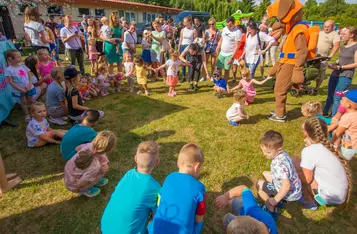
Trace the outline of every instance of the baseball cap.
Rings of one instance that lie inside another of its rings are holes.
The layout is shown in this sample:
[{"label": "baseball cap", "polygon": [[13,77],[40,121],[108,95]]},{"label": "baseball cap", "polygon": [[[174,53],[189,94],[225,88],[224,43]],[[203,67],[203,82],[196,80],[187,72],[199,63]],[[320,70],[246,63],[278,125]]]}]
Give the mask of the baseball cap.
[{"label": "baseball cap", "polygon": [[215,70],[213,74],[214,75],[219,75],[220,73],[220,71],[219,70]]},{"label": "baseball cap", "polygon": [[147,34],[149,31],[148,30],[144,30],[143,33],[143,34]]},{"label": "baseball cap", "polygon": [[357,104],[357,89],[353,90],[350,90],[345,93],[344,92],[344,96],[350,100],[351,101]]},{"label": "baseball cap", "polygon": [[64,74],[65,79],[71,79],[77,77],[79,73],[78,72],[74,67],[69,67],[65,69]]}]

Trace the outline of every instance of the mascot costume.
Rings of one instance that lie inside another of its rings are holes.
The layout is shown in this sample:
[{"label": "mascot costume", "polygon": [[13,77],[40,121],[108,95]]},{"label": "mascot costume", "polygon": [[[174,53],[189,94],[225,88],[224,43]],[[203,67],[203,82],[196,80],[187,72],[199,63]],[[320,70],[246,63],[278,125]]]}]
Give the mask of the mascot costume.
[{"label": "mascot costume", "polygon": [[283,36],[280,46],[280,54],[278,63],[269,71],[269,75],[272,76],[276,75],[276,82],[274,91],[276,106],[275,111],[271,111],[270,120],[281,122],[286,122],[286,108],[287,94],[290,88],[294,84],[301,84],[304,80],[304,74],[303,69],[307,59],[312,58],[316,56],[316,48],[319,29],[318,27],[309,27],[301,22],[303,15],[303,4],[298,0],[277,0],[267,8],[267,13],[269,18],[276,18],[279,22],[274,23],[272,28],[276,30],[280,30]]}]

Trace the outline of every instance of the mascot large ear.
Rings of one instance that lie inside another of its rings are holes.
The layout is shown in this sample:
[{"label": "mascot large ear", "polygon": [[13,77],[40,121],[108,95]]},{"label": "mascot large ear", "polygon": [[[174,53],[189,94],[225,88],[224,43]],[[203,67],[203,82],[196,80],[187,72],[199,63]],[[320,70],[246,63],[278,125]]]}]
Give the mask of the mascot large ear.
[{"label": "mascot large ear", "polygon": [[294,3],[294,0],[280,0],[278,10],[277,17],[279,20],[284,19],[285,16],[289,13],[290,9]]}]

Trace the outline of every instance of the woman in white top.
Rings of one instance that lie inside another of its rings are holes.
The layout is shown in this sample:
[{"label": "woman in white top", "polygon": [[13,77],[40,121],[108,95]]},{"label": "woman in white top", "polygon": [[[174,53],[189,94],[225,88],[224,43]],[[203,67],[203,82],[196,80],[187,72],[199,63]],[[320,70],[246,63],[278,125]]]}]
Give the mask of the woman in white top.
[{"label": "woman in white top", "polygon": [[348,164],[342,157],[340,152],[334,148],[328,139],[328,128],[326,123],[322,120],[316,117],[310,117],[305,122],[303,126],[306,147],[303,150],[301,154],[301,160],[297,159],[294,159],[294,165],[298,172],[303,186],[305,189],[304,198],[300,200],[306,207],[313,210],[317,209],[316,202],[320,205],[335,204],[341,204],[348,200],[351,189],[351,173]]},{"label": "woman in white top", "polygon": [[[193,26],[192,21],[192,17],[190,16],[186,16],[188,17],[185,17],[183,22],[185,27],[181,30],[180,34],[180,38],[178,48],[180,54],[192,43],[197,36],[197,33]],[[186,67],[184,66],[182,66],[182,82],[185,81],[186,73]]]},{"label": "woman in white top", "polygon": [[82,46],[82,40],[85,41],[84,37],[82,33],[77,27],[73,26],[73,22],[71,16],[66,15],[64,19],[64,21],[65,27],[62,28],[60,32],[61,38],[64,44],[66,49],[66,53],[70,60],[72,65],[75,66],[75,61],[77,60],[81,73],[84,74],[84,56]]},{"label": "woman in white top", "polygon": [[40,22],[40,15],[37,9],[31,6],[27,6],[25,10],[25,24],[24,22],[25,38],[26,40],[31,41],[31,45],[37,53],[37,50],[44,48],[48,50],[49,52],[49,44],[47,40],[46,39],[45,28]]},{"label": "woman in white top", "polygon": [[[272,45],[275,41],[275,39],[265,33],[259,31],[257,24],[253,22],[249,22],[247,26],[247,34],[245,48],[244,52],[245,60],[246,63],[249,69],[251,74],[251,78],[254,78],[255,71],[260,62],[265,54],[267,50],[269,50]],[[264,44],[268,44],[267,45],[264,50]]]},{"label": "woman in white top", "polygon": [[136,51],[137,36],[136,31],[136,26],[133,24],[132,23],[129,27],[129,28],[124,34],[124,41],[122,45],[123,53],[124,54],[127,50],[133,57]]},{"label": "woman in white top", "polygon": [[[162,42],[166,37],[166,36],[165,32],[161,30],[161,26],[159,22],[155,21],[154,21],[152,25],[154,29],[154,31],[152,31],[150,37],[152,38],[151,55],[152,64],[153,68],[158,68],[161,64],[161,52],[160,47],[161,49]],[[165,76],[163,69],[160,69],[160,73],[162,77],[166,77]],[[158,74],[156,72],[156,79],[158,78]]]}]

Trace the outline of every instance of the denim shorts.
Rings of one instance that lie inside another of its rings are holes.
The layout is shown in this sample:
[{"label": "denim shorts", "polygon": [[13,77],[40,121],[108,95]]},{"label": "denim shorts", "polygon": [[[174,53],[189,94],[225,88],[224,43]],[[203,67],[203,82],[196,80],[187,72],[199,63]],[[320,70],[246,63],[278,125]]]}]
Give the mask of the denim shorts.
[{"label": "denim shorts", "polygon": [[224,225],[226,229],[232,220],[233,220],[242,213],[243,205],[243,201],[239,198],[234,198],[232,201],[232,213],[227,213],[224,218]]},{"label": "denim shorts", "polygon": [[15,92],[17,93],[13,92],[11,93],[13,97],[21,98],[27,96],[34,96],[36,94],[36,90],[37,89],[33,88],[32,89],[28,91],[25,93],[19,92]]}]

